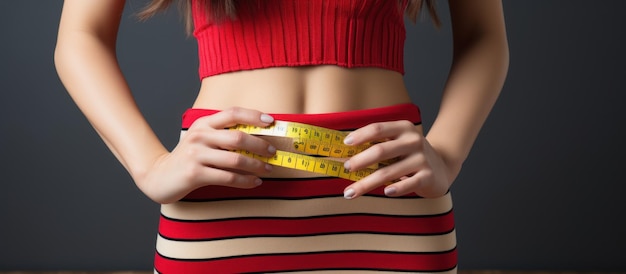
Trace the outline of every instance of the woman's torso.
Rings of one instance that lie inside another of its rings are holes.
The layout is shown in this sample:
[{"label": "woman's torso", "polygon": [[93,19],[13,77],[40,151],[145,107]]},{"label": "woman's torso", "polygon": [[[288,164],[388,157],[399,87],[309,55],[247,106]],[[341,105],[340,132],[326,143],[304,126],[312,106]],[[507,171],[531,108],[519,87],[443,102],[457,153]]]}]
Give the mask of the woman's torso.
[{"label": "woman's torso", "polygon": [[[414,196],[387,198],[381,186],[364,197],[349,201],[343,198],[342,191],[351,181],[331,177],[304,179],[299,177],[319,177],[315,174],[275,166],[271,174],[258,174],[266,178],[261,186],[247,190],[209,186],[196,190],[180,202],[163,205],[154,268],[164,273],[171,269],[177,271],[195,268],[202,274],[209,269],[235,269],[245,266],[257,272],[280,272],[351,269],[360,272],[370,269],[437,271],[448,270],[455,273],[456,259],[454,224],[450,194],[438,199],[424,199]],[[391,62],[381,68],[379,61],[387,58],[351,63],[353,68],[342,67],[346,60],[339,58],[340,53],[356,52],[353,42],[362,41],[360,57],[390,52],[388,45],[395,44],[398,59],[402,51],[400,35],[394,41],[387,36],[388,28],[395,26],[398,34],[402,34],[401,25],[381,24],[374,19],[369,26],[385,31],[373,36],[370,42],[382,45],[377,50],[359,36],[371,28],[363,27],[359,18],[387,18],[383,16],[370,16],[371,12],[385,6],[396,22],[401,22],[401,14],[397,13],[395,1],[285,1],[279,3],[286,5],[322,3],[328,12],[319,9],[324,16],[334,14],[344,20],[324,19],[330,22],[343,22],[347,24],[328,24],[321,32],[326,33],[337,30],[338,38],[350,34],[350,43],[336,43],[326,52],[311,51],[303,56],[333,56],[335,64],[322,65],[313,58],[306,66],[294,61],[290,66],[278,66],[282,61],[265,63],[263,67],[246,65],[244,70],[235,66],[255,59],[236,51],[228,55],[215,54],[242,46],[263,49],[277,37],[276,26],[260,32],[261,26],[283,22],[248,20],[238,21],[244,25],[231,28],[238,30],[236,39],[224,34],[232,32],[216,30],[209,35],[203,36],[206,25],[199,24],[201,43],[201,75],[212,75],[203,79],[194,108],[219,110],[235,107],[255,109],[266,113],[305,114],[340,112],[340,120],[362,119],[358,123],[340,128],[346,130],[362,126],[370,121],[386,121],[415,115],[403,108],[391,118],[381,114],[369,119],[370,113],[348,111],[398,105],[411,102],[403,80],[401,62]],[[263,137],[280,150],[293,151],[293,141],[275,137]],[[277,10],[282,10],[286,19],[319,17],[294,16],[282,4],[280,9],[261,10],[260,14],[275,14]],[[299,56],[301,47],[286,47],[278,56]],[[303,32],[298,32],[296,36],[278,35],[293,38],[284,42],[302,41]],[[266,44],[258,43],[256,34],[270,34],[272,39],[262,39]],[[353,26],[352,32],[341,26]]]},{"label": "woman's torso", "polygon": [[[367,0],[347,1],[300,1],[279,0],[270,2],[248,2],[247,6],[237,6],[236,19],[214,22],[207,18],[206,10],[194,4],[194,35],[198,41],[201,87],[193,108],[222,110],[233,107],[251,108],[267,113],[306,114],[340,112],[388,106],[411,102],[403,81],[403,45],[405,33],[402,8],[406,1],[371,1]],[[278,138],[266,138],[280,150],[291,150],[292,142]],[[308,175],[298,171],[277,169],[270,176],[281,175],[299,177]]]}]

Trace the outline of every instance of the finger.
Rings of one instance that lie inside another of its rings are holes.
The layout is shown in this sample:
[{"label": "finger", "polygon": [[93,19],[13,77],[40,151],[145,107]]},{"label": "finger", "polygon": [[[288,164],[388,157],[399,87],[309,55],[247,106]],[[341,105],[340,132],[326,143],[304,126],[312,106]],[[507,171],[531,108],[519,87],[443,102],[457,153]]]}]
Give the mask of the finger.
[{"label": "finger", "polygon": [[234,126],[238,124],[243,124],[264,127],[270,125],[275,120],[270,115],[260,112],[260,111],[237,107],[233,107],[219,112],[212,115],[200,118],[194,122],[191,127],[195,127],[208,126],[212,128],[226,128]]},{"label": "finger", "polygon": [[259,160],[235,152],[220,150],[213,150],[195,156],[202,165],[227,170],[234,171],[238,173],[259,174],[270,172],[272,170],[272,166]]},{"label": "finger", "polygon": [[399,181],[386,187],[385,192],[386,195],[392,197],[402,196],[411,193],[415,193],[420,196],[426,198],[435,198],[443,196],[448,192],[448,188],[441,184],[436,184],[433,171],[430,169],[424,169],[409,177],[404,180]]},{"label": "finger", "polygon": [[344,143],[350,145],[359,145],[364,143],[396,138],[408,130],[415,130],[415,126],[412,122],[405,120],[399,120],[401,121],[382,122],[369,124],[352,132],[344,139]]},{"label": "finger", "polygon": [[232,130],[206,130],[196,129],[186,133],[184,141],[193,144],[201,144],[208,147],[229,150],[246,150],[259,155],[270,157],[274,155],[276,151],[275,147],[265,140],[260,138],[240,131]]},{"label": "finger", "polygon": [[405,178],[414,174],[424,168],[423,164],[424,162],[424,158],[423,154],[415,154],[396,163],[377,170],[373,173],[345,188],[344,193],[344,197],[348,199],[356,198],[365,194],[376,188],[397,180],[401,178]]},{"label": "finger", "polygon": [[406,155],[409,153],[417,153],[421,152],[421,147],[422,143],[421,140],[422,136],[415,135],[388,141],[376,144],[361,152],[353,156],[347,161],[344,163],[344,167],[349,170],[356,171],[367,167],[385,160],[387,160]]},{"label": "finger", "polygon": [[422,186],[422,182],[427,182],[426,177],[428,177],[427,173],[430,171],[424,170],[423,172],[419,172],[411,176],[405,176],[400,180],[384,188],[384,192],[386,196],[392,197],[396,197],[406,195],[413,192],[417,192]]},{"label": "finger", "polygon": [[201,171],[197,173],[196,179],[201,186],[212,185],[218,185],[231,187],[238,188],[247,189],[256,187],[262,184],[262,180],[258,177],[253,175],[248,175],[240,174],[230,171],[206,167],[202,167]]}]

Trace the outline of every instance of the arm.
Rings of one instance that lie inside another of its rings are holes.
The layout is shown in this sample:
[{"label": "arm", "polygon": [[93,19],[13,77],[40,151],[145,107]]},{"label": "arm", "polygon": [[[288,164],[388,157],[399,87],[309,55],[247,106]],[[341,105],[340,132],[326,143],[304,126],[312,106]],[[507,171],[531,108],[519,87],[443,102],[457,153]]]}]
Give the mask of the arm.
[{"label": "arm", "polygon": [[426,137],[410,123],[406,121],[400,121],[372,124],[354,131],[347,139],[350,144],[357,145],[370,141],[389,140],[373,146],[367,150],[352,157],[346,164],[349,169],[358,170],[380,161],[397,157],[402,159],[396,163],[380,169],[363,179],[347,187],[344,191],[344,197],[352,199],[388,182],[396,182],[384,188],[387,196],[400,196],[412,192],[424,197],[440,197],[448,191],[459,172],[487,116],[491,110],[501,90],[508,68],[508,49],[501,0],[449,0],[452,22],[454,45],[453,61],[437,118]]},{"label": "arm", "polygon": [[63,8],[55,53],[55,63],[59,76],[70,95],[113,153],[129,172],[133,178],[143,177],[152,161],[160,155],[168,152],[155,135],[139,111],[117,63],[115,47],[118,29],[125,2],[121,0],[113,1],[99,1],[65,0]]},{"label": "arm", "polygon": [[259,185],[258,177],[246,174],[268,172],[267,167],[263,162],[227,151],[231,149],[245,149],[258,154],[272,156],[273,150],[267,142],[249,135],[222,129],[238,123],[265,126],[272,122],[271,118],[256,111],[236,108],[197,120],[171,154],[161,143],[139,111],[118,65],[115,53],[116,38],[125,1],[121,0],[94,1],[76,0],[65,0],[59,28],[55,59],[57,71],[68,92],[110,149],[129,172],[139,188],[149,197],[158,203],[169,203],[184,197],[189,191],[205,185],[214,184],[243,188],[250,188]]},{"label": "arm", "polygon": [[502,88],[507,72],[509,61],[509,54],[501,0],[484,0],[478,1],[456,0],[450,0],[449,4],[452,21],[454,48],[454,54],[451,68],[438,115],[426,138],[435,150],[439,152],[445,162],[450,168],[450,183],[457,176],[484,122],[492,108]]}]

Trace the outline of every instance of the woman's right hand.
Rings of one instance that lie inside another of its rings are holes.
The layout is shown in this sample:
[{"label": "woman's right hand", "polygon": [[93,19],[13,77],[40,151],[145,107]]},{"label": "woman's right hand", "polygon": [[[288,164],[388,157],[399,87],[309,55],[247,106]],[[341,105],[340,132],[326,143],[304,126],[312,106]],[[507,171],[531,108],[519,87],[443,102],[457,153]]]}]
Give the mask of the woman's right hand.
[{"label": "woman's right hand", "polygon": [[192,125],[182,136],[180,141],[173,151],[159,156],[142,178],[135,178],[137,184],[144,193],[153,200],[162,204],[178,201],[193,190],[203,186],[212,185],[218,185],[245,189],[255,187],[261,184],[261,179],[254,174],[263,174],[271,171],[272,166],[261,161],[232,151],[240,149],[249,151],[255,154],[270,157],[274,155],[276,150],[271,144],[260,138],[239,131],[224,129],[239,124],[244,124],[262,127],[269,126],[273,121],[272,117],[259,111],[240,108],[231,108],[212,115],[197,119]]}]

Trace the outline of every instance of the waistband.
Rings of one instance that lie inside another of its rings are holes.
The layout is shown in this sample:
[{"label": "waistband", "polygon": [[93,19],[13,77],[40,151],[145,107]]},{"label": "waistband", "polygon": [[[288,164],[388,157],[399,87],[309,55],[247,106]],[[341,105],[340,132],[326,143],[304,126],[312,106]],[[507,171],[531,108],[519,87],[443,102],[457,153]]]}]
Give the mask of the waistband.
[{"label": "waistband", "polygon": [[[277,120],[303,123],[338,130],[347,130],[359,128],[371,123],[399,120],[407,120],[416,124],[421,124],[421,114],[418,106],[411,103],[406,103],[383,107],[348,111],[313,114],[298,114],[268,113]],[[182,117],[182,128],[187,129],[199,118],[220,112],[220,110],[190,108],[185,111]]]}]

